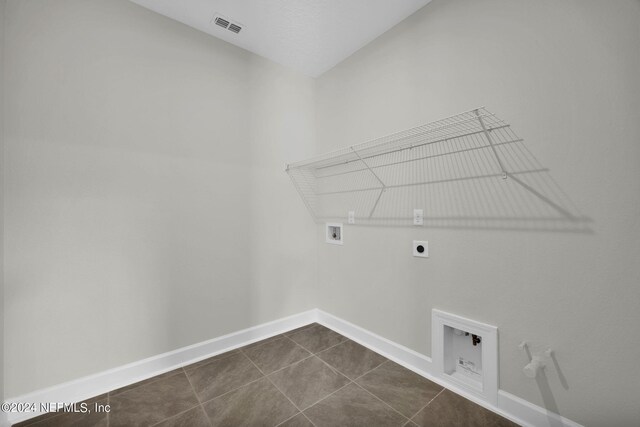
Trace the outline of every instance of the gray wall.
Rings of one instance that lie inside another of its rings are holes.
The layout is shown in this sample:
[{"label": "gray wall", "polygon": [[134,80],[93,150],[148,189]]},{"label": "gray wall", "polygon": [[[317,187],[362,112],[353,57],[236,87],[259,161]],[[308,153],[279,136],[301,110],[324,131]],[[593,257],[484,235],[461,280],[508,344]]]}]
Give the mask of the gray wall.
[{"label": "gray wall", "polygon": [[3,307],[2,313],[0,313],[0,401],[4,400],[4,112],[4,60],[4,42],[5,12],[6,0],[0,0],[0,307]]},{"label": "gray wall", "polygon": [[315,282],[315,229],[284,173],[285,152],[302,158],[314,152],[314,81],[269,63],[237,48],[123,0],[10,0],[7,4],[6,53],[6,247],[5,332],[6,394],[12,397],[312,308],[308,290]]},{"label": "gray wall", "polygon": [[[632,425],[638,418],[640,333],[627,327],[639,322],[640,188],[640,82],[640,4],[636,1],[579,1],[437,0],[316,81],[302,76],[122,0],[8,0],[6,14],[4,218],[5,302],[5,395],[15,396],[317,306],[423,353],[430,355],[430,309],[436,307],[500,327],[501,388],[588,425]],[[591,233],[348,227],[344,247],[325,245],[283,171],[284,163],[454,114],[483,104],[508,120],[583,213],[592,218]],[[516,346],[524,338],[538,350],[555,347],[558,361],[538,383],[525,379],[520,369],[527,362]],[[412,259],[409,244],[417,238],[430,240],[431,259]]]},{"label": "gray wall", "polygon": [[[640,416],[637,401],[640,394],[640,334],[635,326],[640,322],[640,154],[640,1],[612,1],[436,0],[318,79],[318,153],[346,146],[484,105],[508,121],[583,213],[592,218],[591,233],[438,229],[346,227],[344,247],[324,244],[318,229],[319,270],[318,307],[430,356],[430,315],[433,307],[499,326],[500,388],[589,426],[635,426]],[[540,382],[527,379],[521,371],[527,360],[516,346],[523,338],[531,342],[535,352],[550,346],[557,350],[558,367],[550,366]],[[411,240],[429,240],[431,256],[427,261],[411,257]]]}]

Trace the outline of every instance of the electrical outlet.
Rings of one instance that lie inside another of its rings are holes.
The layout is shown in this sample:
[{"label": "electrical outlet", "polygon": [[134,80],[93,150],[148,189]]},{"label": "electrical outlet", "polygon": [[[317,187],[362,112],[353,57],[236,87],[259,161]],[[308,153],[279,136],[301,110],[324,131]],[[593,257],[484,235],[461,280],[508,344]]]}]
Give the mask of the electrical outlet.
[{"label": "electrical outlet", "polygon": [[349,211],[348,214],[348,224],[355,224],[355,211]]},{"label": "electrical outlet", "polygon": [[428,258],[428,241],[415,241],[414,239],[413,244],[413,256],[415,257],[419,257]]},{"label": "electrical outlet", "polygon": [[423,225],[423,218],[424,218],[422,209],[414,209],[413,214],[413,224],[416,225]]}]

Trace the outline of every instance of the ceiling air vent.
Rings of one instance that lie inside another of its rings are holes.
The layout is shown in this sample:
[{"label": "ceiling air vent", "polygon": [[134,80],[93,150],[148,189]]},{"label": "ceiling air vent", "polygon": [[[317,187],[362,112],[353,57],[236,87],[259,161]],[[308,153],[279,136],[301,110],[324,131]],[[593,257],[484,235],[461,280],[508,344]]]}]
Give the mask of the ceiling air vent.
[{"label": "ceiling air vent", "polygon": [[214,19],[215,24],[225,29],[229,27],[230,22],[222,17],[216,16]]},{"label": "ceiling air vent", "polygon": [[241,23],[233,22],[229,19],[228,19],[217,13],[213,16],[212,22],[216,25],[223,28],[233,32],[237,34],[243,29]]}]

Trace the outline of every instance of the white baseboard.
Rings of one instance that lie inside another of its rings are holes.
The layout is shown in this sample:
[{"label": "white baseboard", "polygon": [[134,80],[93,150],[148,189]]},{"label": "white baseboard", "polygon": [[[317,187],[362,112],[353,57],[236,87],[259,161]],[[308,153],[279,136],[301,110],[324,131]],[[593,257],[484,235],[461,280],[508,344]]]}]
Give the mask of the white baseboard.
[{"label": "white baseboard", "polygon": [[[498,405],[492,405],[434,375],[431,358],[403,346],[337,317],[318,309],[309,311],[256,326],[119,367],[7,400],[7,402],[78,402],[198,361],[313,322],[317,322],[330,328],[407,368],[525,427],[583,427],[578,424],[502,390],[498,391]],[[23,421],[41,414],[39,413],[0,413],[0,427]]]},{"label": "white baseboard", "polygon": [[[25,402],[38,404],[42,402],[78,402],[107,392],[178,368],[207,358],[296,328],[317,321],[317,310],[311,310],[305,312],[256,326],[172,351],[68,382],[13,398],[7,399],[7,402]],[[42,414],[40,411],[30,413],[6,413],[6,419],[0,418],[0,426],[5,426],[20,422]]]},{"label": "white baseboard", "polygon": [[337,317],[317,309],[317,322],[338,332],[368,348],[411,370],[428,379],[439,384],[464,397],[525,427],[582,427],[581,425],[502,390],[498,390],[498,402],[497,406],[481,399],[474,395],[441,378],[436,376],[432,360],[428,357]]},{"label": "white baseboard", "polygon": [[576,422],[575,422],[527,401],[503,390],[499,390],[498,395],[498,406],[504,413],[511,414],[517,414],[518,418],[526,421],[525,425],[535,427],[539,426],[548,427],[584,427]]}]

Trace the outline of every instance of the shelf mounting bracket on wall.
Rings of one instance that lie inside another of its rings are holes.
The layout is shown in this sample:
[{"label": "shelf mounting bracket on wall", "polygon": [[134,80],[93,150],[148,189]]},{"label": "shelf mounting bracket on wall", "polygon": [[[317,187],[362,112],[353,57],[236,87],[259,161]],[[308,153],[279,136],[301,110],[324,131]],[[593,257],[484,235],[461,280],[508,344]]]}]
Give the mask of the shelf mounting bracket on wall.
[{"label": "shelf mounting bracket on wall", "polygon": [[386,189],[386,185],[375,172],[371,169],[367,163],[359,154],[352,145],[350,148],[357,157],[371,173],[377,181],[381,184],[380,191],[376,200],[369,214],[368,218],[371,219],[380,200],[382,196]]},{"label": "shelf mounting bracket on wall", "polygon": [[484,134],[489,144],[497,162],[502,174],[502,179],[506,179],[508,175],[502,162],[498,154],[491,136],[478,109],[477,108],[474,112],[478,118],[478,120],[482,128]]}]

